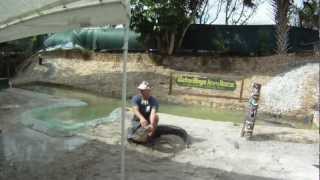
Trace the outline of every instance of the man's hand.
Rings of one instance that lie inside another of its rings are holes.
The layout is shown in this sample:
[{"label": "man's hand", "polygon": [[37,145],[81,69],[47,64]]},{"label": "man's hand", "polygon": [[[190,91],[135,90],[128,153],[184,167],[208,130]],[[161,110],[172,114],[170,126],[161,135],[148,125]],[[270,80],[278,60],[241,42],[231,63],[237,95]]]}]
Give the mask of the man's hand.
[{"label": "man's hand", "polygon": [[143,128],[147,128],[147,127],[149,123],[143,116],[139,111],[138,107],[136,106],[134,106],[133,109],[134,114],[139,118],[140,123]]},{"label": "man's hand", "polygon": [[149,123],[148,122],[147,120],[143,119],[142,120],[141,118],[140,123],[143,128],[148,128]]}]

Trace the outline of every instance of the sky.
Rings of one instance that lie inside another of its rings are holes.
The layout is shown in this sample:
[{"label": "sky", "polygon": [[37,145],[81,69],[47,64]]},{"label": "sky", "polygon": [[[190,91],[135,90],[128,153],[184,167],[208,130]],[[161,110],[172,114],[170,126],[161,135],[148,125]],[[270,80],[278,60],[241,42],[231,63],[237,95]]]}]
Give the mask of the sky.
[{"label": "sky", "polygon": [[[264,0],[264,1],[258,8],[256,12],[253,16],[248,22],[248,24],[262,25],[269,24],[274,24],[273,20],[272,9],[270,3],[271,0]],[[224,24],[224,19],[223,17],[219,17],[219,19],[213,24]],[[302,4],[303,0],[294,0],[294,3],[300,7],[302,6]],[[211,0],[211,2],[217,1],[215,0]]]}]

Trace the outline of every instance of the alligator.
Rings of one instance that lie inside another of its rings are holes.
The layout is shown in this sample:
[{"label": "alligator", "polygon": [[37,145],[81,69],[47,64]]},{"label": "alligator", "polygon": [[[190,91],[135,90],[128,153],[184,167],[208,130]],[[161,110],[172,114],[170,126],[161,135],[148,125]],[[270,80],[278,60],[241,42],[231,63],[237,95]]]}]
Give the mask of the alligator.
[{"label": "alligator", "polygon": [[[181,138],[183,138],[182,139],[186,145],[187,149],[191,145],[191,141],[190,137],[186,131],[182,128],[176,126],[170,125],[158,125],[157,129],[154,136],[154,139],[160,138],[163,135],[175,135]],[[142,144],[146,144],[141,142],[145,142],[139,140],[144,139],[147,134],[147,130],[142,129],[144,128],[139,128],[135,133],[135,138],[129,140],[135,143]],[[135,139],[137,140],[134,140]]]}]

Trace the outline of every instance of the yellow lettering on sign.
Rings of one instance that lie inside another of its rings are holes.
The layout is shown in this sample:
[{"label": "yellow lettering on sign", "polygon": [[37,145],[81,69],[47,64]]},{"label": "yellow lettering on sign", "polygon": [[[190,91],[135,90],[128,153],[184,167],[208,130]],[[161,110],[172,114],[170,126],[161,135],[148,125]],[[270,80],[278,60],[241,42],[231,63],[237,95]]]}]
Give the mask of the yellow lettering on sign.
[{"label": "yellow lettering on sign", "polygon": [[191,76],[187,76],[183,75],[185,76],[179,76],[177,77],[176,82],[178,85],[192,87],[206,88],[211,89],[234,90],[236,87],[236,83],[231,81],[225,81],[221,79],[209,79],[205,77]]}]

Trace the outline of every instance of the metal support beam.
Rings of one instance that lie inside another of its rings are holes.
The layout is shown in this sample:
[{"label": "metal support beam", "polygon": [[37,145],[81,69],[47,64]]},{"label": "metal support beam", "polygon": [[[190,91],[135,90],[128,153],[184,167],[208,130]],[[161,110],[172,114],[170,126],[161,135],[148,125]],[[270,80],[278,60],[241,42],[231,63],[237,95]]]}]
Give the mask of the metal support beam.
[{"label": "metal support beam", "polygon": [[126,106],[126,102],[127,78],[127,68],[128,50],[128,46],[129,26],[129,21],[126,25],[125,23],[124,39],[123,54],[123,69],[122,74],[123,72],[122,89],[122,102],[121,121],[121,180],[125,180],[125,152],[126,148],[125,143],[126,145],[125,128],[125,120]]}]

